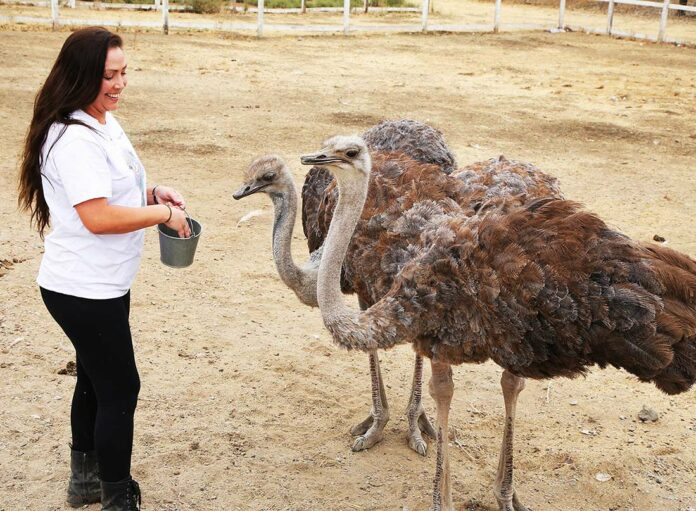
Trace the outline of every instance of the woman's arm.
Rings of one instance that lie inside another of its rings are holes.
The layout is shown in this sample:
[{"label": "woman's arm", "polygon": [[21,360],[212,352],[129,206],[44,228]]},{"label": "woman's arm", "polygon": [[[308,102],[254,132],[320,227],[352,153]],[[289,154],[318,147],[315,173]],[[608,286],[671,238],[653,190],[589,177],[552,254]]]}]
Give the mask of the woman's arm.
[{"label": "woman's arm", "polygon": [[74,205],[81,220],[87,229],[94,234],[120,234],[134,231],[161,223],[165,223],[169,227],[177,231],[180,237],[190,237],[190,229],[184,212],[180,209],[163,204],[143,207],[129,207],[113,205],[109,205],[106,198],[96,198]]}]

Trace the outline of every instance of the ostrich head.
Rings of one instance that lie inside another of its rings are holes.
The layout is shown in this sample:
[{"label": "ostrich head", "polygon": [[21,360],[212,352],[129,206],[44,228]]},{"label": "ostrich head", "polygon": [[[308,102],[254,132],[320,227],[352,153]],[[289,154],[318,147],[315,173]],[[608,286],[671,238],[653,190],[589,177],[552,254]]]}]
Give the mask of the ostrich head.
[{"label": "ostrich head", "polygon": [[267,155],[259,158],[253,161],[245,173],[245,179],[244,183],[233,195],[234,199],[239,199],[259,192],[263,192],[272,196],[275,194],[282,194],[288,191],[292,186],[292,176],[290,171],[283,159],[275,155]]},{"label": "ostrich head", "polygon": [[368,176],[371,168],[371,158],[365,141],[358,136],[335,136],[325,141],[323,149],[318,152],[302,156],[300,161],[305,165],[316,165],[325,167],[335,175],[338,180],[349,179],[357,177],[364,179]]}]

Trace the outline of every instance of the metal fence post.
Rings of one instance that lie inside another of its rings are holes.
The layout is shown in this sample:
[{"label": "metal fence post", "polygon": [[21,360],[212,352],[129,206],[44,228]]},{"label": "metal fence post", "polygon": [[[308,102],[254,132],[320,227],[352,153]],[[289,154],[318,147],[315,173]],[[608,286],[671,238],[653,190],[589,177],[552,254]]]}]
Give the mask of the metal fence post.
[{"label": "metal fence post", "polygon": [[429,0],[422,0],[422,31],[425,32],[427,31],[428,18],[429,8],[429,4],[430,4]]},{"label": "metal fence post", "polygon": [[56,30],[58,28],[59,22],[59,7],[58,0],[51,0],[51,10],[52,26],[52,30]]},{"label": "metal fence post", "polygon": [[343,30],[345,36],[349,33],[350,7],[350,0],[344,0],[343,19]]},{"label": "metal fence post", "polygon": [[264,14],[264,0],[258,0],[257,9],[257,37],[260,38],[263,36]]},{"label": "metal fence post", "polygon": [[499,31],[500,26],[501,8],[501,0],[496,0],[495,5],[494,24],[493,29],[494,33],[498,33]]},{"label": "metal fence post", "polygon": [[657,38],[657,42],[663,42],[665,38],[669,9],[670,0],[664,0],[661,14],[659,30]]},{"label": "metal fence post", "polygon": [[162,0],[162,11],[163,29],[163,33],[168,36],[169,30],[169,0]]},{"label": "metal fence post", "polygon": [[562,31],[565,27],[564,19],[565,15],[566,4],[566,0],[560,0],[559,13],[558,29]]},{"label": "metal fence post", "polygon": [[614,10],[614,0],[610,0],[608,5],[607,22],[607,28],[606,33],[611,36],[613,24]]}]

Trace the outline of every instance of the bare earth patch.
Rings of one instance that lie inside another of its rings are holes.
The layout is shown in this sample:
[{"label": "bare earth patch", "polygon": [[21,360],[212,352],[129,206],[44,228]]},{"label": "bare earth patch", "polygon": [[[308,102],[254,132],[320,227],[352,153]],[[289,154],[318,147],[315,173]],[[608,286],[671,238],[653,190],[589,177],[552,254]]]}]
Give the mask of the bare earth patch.
[{"label": "bare earth patch", "polygon": [[[616,40],[579,34],[409,35],[249,39],[211,34],[124,33],[132,73],[119,116],[148,169],[151,183],[172,183],[187,195],[190,213],[205,227],[194,266],[178,271],[160,265],[155,229],[148,231],[142,268],[133,290],[132,324],[142,381],[132,474],[141,482],[146,511],[233,510],[425,510],[429,508],[434,457],[432,442],[426,459],[407,448],[405,409],[411,380],[412,351],[406,346],[382,355],[392,418],[382,443],[367,452],[351,453],[349,428],[365,417],[370,405],[367,356],[333,347],[316,310],[305,309],[277,278],[271,255],[272,207],[262,196],[234,202],[230,194],[241,184],[243,168],[256,156],[271,152],[283,154],[293,167],[299,185],[304,174],[297,155],[314,150],[327,135],[359,132],[383,118],[417,118],[443,130],[461,165],[499,155],[530,161],[559,178],[567,196],[581,202],[628,235],[646,241],[660,234],[670,246],[696,258],[696,169],[696,54],[693,49]],[[696,507],[696,390],[671,398],[621,372],[607,369],[577,380],[530,381],[520,399],[516,432],[516,483],[521,499],[533,510],[687,511]],[[0,511],[62,510],[68,472],[69,407],[74,378],[57,372],[73,358],[71,345],[44,309],[34,280],[41,257],[41,242],[16,209],[16,166],[35,93],[67,33],[0,31],[0,131],[4,136],[0,157],[0,431]],[[450,433],[454,493],[457,510],[494,510],[493,483],[502,428],[503,406],[497,365],[457,367]],[[637,416],[644,404],[659,413],[657,422],[641,422]],[[298,256],[306,251],[299,224],[293,248]],[[263,213],[237,226],[238,219],[254,209]],[[433,403],[426,394],[425,405],[432,417]]]}]

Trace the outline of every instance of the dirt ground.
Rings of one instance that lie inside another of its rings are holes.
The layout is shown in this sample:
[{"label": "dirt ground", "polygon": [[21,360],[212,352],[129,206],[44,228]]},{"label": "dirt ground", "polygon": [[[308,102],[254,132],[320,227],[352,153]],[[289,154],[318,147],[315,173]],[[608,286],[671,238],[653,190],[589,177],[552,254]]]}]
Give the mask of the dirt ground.
[{"label": "dirt ground", "polygon": [[[146,511],[229,510],[428,510],[434,463],[433,443],[425,459],[407,448],[404,413],[411,381],[413,354],[408,346],[381,355],[392,416],[383,442],[366,452],[352,453],[349,427],[365,418],[370,406],[367,355],[345,352],[332,345],[317,310],[303,307],[278,279],[271,257],[272,207],[265,197],[231,200],[246,165],[257,155],[274,152],[286,156],[300,185],[304,173],[297,156],[316,149],[326,135],[359,132],[385,118],[417,118],[441,128],[461,165],[499,155],[530,161],[559,178],[566,196],[582,202],[627,235],[647,242],[659,233],[671,247],[696,257],[696,168],[696,50],[577,34],[417,35],[247,38],[198,33],[170,35],[127,32],[123,34],[130,61],[130,82],[119,117],[149,171],[150,182],[173,184],[186,194],[190,212],[205,226],[194,265],[182,271],[160,265],[155,229],[148,230],[142,268],[133,289],[132,325],[142,382],[132,471],[142,488]],[[696,390],[670,398],[623,372],[606,369],[577,380],[529,381],[519,400],[515,454],[517,491],[533,511],[693,511],[696,507]],[[43,307],[35,281],[43,244],[16,208],[16,168],[35,93],[67,34],[4,28],[0,33],[0,131],[3,135],[0,165],[0,511],[62,510],[68,473],[69,405],[75,378],[57,373],[73,358],[72,347]],[[496,364],[457,367],[449,433],[455,502],[460,510],[496,510],[492,489],[502,428],[503,405]],[[642,423],[636,416],[645,404],[660,413],[657,423]],[[293,249],[298,259],[305,256],[305,243],[298,223]],[[262,213],[241,224],[238,220],[253,210]],[[425,391],[425,407],[433,417],[433,403]]]}]

